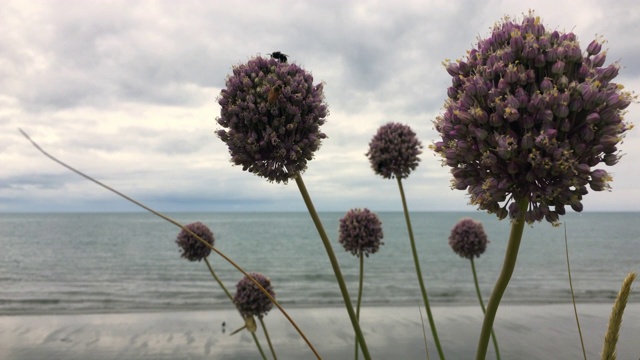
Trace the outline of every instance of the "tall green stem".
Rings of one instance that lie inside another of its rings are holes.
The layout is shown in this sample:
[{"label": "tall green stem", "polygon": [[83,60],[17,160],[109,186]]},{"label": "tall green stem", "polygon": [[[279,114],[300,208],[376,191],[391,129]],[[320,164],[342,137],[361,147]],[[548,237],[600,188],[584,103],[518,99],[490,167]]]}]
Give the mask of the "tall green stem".
[{"label": "tall green stem", "polygon": [[261,324],[261,328],[262,327],[266,338],[271,352],[274,360],[277,360],[277,358],[274,347],[273,347],[269,334],[267,330],[266,324],[264,323],[263,318],[262,316],[259,316],[259,320]]},{"label": "tall green stem", "polygon": [[521,241],[525,222],[524,217],[526,211],[529,204],[527,198],[515,200],[519,210],[519,215],[516,219],[512,220],[511,230],[502,269],[500,274],[497,280],[487,306],[476,353],[476,360],[485,360],[490,335],[499,304],[509,282],[514,270]]},{"label": "tall green stem", "polygon": [[401,179],[396,176],[397,181],[400,193],[407,225],[413,258],[418,280],[427,314],[428,319],[434,340],[439,356],[441,360],[445,359],[444,355],[438,336],[435,324],[429,304],[426,287],[423,280],[413,233],[409,213]]},{"label": "tall green stem", "polygon": [[570,266],[568,244],[566,226],[566,222],[562,225],[564,225],[564,230],[565,250],[567,265],[569,283],[573,307],[574,311],[574,315],[576,320],[581,346],[583,354],[583,359],[587,360],[586,349],[585,347],[577,310],[575,295],[573,287]]},{"label": "tall green stem", "polygon": [[[359,253],[359,281],[358,294],[356,308],[356,318],[359,320],[361,304],[363,290],[364,264],[364,255],[361,250]],[[356,337],[355,350],[355,360],[358,360],[358,356],[359,348],[358,343]]]},{"label": "tall green stem", "polygon": [[[477,296],[482,310],[483,314],[487,312],[486,311],[484,303],[481,292],[479,287],[477,275],[475,267],[474,259],[472,258],[470,259],[472,271]],[[493,327],[491,330],[491,335],[494,347],[496,354],[496,360],[500,360],[500,355],[497,341]]]},{"label": "tall green stem", "polygon": [[348,292],[347,287],[340,269],[337,259],[333,250],[329,239],[306,188],[299,172],[295,177],[296,183],[302,196],[321,239],[326,251],[338,283],[346,309],[348,313],[358,341],[362,350],[363,355],[365,359],[370,360],[371,358],[364,336],[362,332],[350,298]]},{"label": "tall green stem", "polygon": [[233,297],[221,280],[217,275],[214,270],[208,259],[208,257],[205,257],[204,259],[207,266],[210,272],[218,284],[223,290],[231,302],[233,303]]}]

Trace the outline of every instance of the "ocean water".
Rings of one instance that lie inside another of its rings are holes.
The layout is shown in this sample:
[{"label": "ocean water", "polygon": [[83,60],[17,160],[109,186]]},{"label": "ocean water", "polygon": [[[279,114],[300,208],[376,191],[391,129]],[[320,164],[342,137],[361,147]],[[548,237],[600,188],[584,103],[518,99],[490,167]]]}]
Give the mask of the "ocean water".
[{"label": "ocean water", "polygon": [[[0,315],[195,310],[231,307],[228,299],[212,278],[204,262],[190,262],[182,258],[174,240],[180,229],[148,213],[10,214],[0,214]],[[341,305],[341,296],[323,247],[308,213],[179,213],[169,215],[184,224],[197,221],[207,224],[215,234],[215,246],[249,272],[260,272],[271,278],[278,301],[289,306]],[[609,303],[613,301],[626,274],[631,271],[640,271],[640,213],[571,213],[561,219],[566,223],[574,287],[579,303]],[[488,297],[501,268],[510,224],[482,212],[450,213],[415,212],[411,216],[424,277],[431,304],[468,305],[477,303],[469,260],[458,257],[448,246],[450,228],[462,217],[471,217],[482,222],[491,241],[485,253],[475,261],[483,296]],[[526,226],[515,272],[503,299],[504,303],[525,304],[570,303],[563,226],[553,228],[549,223],[538,223],[532,226]],[[421,298],[410,251],[408,236],[403,213],[378,213],[383,223],[384,243],[379,252],[365,259],[363,304],[367,305],[420,304]],[[357,289],[358,259],[342,249],[337,240],[338,221],[345,213],[321,213],[354,301]],[[242,275],[213,252],[210,259],[217,273],[232,293]]]}]

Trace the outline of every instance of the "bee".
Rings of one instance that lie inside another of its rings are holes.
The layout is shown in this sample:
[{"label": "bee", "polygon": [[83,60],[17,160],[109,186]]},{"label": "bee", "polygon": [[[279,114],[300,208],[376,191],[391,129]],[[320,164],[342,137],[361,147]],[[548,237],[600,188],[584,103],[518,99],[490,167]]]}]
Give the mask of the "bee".
[{"label": "bee", "polygon": [[274,105],[277,101],[282,91],[282,86],[281,84],[277,84],[269,91],[268,98],[268,104],[270,105]]},{"label": "bee", "polygon": [[279,51],[276,51],[270,54],[271,58],[275,59],[283,63],[286,63],[288,58],[288,55],[284,54],[283,53]]}]

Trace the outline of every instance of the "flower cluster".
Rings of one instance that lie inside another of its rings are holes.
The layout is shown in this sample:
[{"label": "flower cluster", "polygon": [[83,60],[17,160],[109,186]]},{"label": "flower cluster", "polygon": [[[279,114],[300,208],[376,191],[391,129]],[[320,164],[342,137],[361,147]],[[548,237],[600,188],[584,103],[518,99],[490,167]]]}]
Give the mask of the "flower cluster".
[{"label": "flower cluster", "polygon": [[306,169],[307,162],[313,158],[313,153],[320,147],[321,141],[327,136],[319,130],[324,123],[328,114],[328,108],[324,100],[322,83],[314,85],[312,75],[295,64],[291,64],[271,58],[256,57],[243,64],[233,67],[233,73],[226,79],[226,88],[222,90],[218,102],[221,107],[221,114],[217,121],[223,128],[217,131],[218,137],[227,144],[233,163],[272,182],[285,182]]},{"label": "flower cluster", "polygon": [[481,223],[470,218],[463,218],[453,228],[449,237],[449,244],[455,253],[464,258],[471,259],[478,257],[485,252],[488,241],[486,234]]},{"label": "flower cluster", "polygon": [[[245,277],[237,283],[236,288],[237,289],[233,300],[240,313],[246,318],[254,316],[262,317],[270,311],[273,305],[269,298],[247,277]],[[274,292],[269,279],[260,273],[249,273],[271,296],[275,298],[275,292]]]},{"label": "flower cluster", "polygon": [[575,34],[546,30],[539,18],[531,13],[519,24],[507,19],[495,25],[489,38],[479,40],[477,47],[470,50],[466,59],[446,64],[446,70],[453,77],[444,111],[433,123],[443,139],[434,143],[432,148],[443,157],[443,164],[452,167],[452,188],[469,191],[471,203],[501,218],[520,216],[515,200],[526,199],[529,203],[524,219],[529,223],[544,219],[555,224],[568,206],[578,212],[583,210],[582,197],[588,193],[587,185],[596,192],[608,189],[611,178],[605,170],[592,168],[602,163],[609,166],[616,164],[620,158],[617,145],[632,126],[623,121],[624,110],[636,97],[630,92],[624,91],[622,85],[612,82],[620,68],[618,62],[604,67],[607,52],[601,52],[602,40],[591,41],[584,54]]},{"label": "flower cluster", "polygon": [[[191,234],[183,229],[177,236],[176,242],[182,250],[181,256],[191,261],[199,261],[210,255],[211,249],[201,242],[201,241]],[[215,239],[211,230],[205,225],[200,222],[195,222],[184,226],[189,230],[207,242],[208,244],[213,245]]]},{"label": "flower cluster", "polygon": [[348,211],[344,217],[340,219],[339,232],[339,242],[342,244],[346,251],[350,251],[354,255],[360,256],[361,253],[368,257],[369,255],[377,252],[380,246],[384,244],[381,240],[383,235],[381,222],[376,214],[365,208],[366,209],[353,209]]},{"label": "flower cluster", "polygon": [[384,178],[391,179],[395,177],[400,179],[407,178],[411,171],[417,167],[420,160],[418,156],[422,153],[422,146],[416,135],[409,126],[397,123],[389,123],[380,127],[372,139],[369,145],[369,150],[366,154],[375,173],[380,175]]}]

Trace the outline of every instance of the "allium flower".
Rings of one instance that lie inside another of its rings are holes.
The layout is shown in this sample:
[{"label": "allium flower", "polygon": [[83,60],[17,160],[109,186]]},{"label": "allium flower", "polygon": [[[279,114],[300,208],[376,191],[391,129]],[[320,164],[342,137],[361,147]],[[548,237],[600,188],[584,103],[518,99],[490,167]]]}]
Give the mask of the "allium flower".
[{"label": "allium flower", "polygon": [[350,251],[354,255],[360,256],[361,253],[368,257],[371,254],[377,252],[380,246],[384,244],[381,240],[383,237],[381,222],[376,214],[365,208],[366,209],[353,209],[348,211],[344,217],[340,219],[339,232],[339,242],[342,244],[346,251]]},{"label": "allium flower", "polygon": [[[182,250],[181,256],[191,261],[200,261],[209,255],[212,250],[194,236],[184,230],[181,230],[177,237],[176,242]],[[211,230],[205,225],[200,222],[195,222],[184,226],[207,242],[208,244],[213,245],[215,239]]]},{"label": "allium flower", "polygon": [[577,211],[582,211],[582,197],[588,193],[588,186],[594,191],[607,190],[610,178],[605,170],[592,169],[599,164],[614,165],[620,158],[617,145],[632,126],[623,121],[624,109],[637,97],[613,81],[620,67],[617,62],[603,68],[606,53],[601,53],[601,40],[593,40],[583,54],[575,34],[546,30],[539,19],[531,13],[519,24],[507,19],[495,25],[489,38],[479,40],[477,46],[469,51],[466,59],[446,64],[446,70],[453,77],[444,111],[433,123],[443,139],[431,147],[443,157],[443,164],[451,167],[453,176],[452,187],[461,190],[468,189],[471,203],[501,218],[519,216],[514,200],[527,199],[529,203],[524,219],[529,223],[544,219],[555,224],[568,206]]},{"label": "allium flower", "polygon": [[257,56],[247,63],[235,66],[232,74],[226,79],[226,88],[221,91],[218,102],[221,107],[221,114],[217,121],[224,129],[217,130],[218,137],[227,144],[233,163],[241,166],[246,170],[273,181],[285,183],[297,173],[303,172],[326,135],[320,131],[320,126],[324,124],[329,111],[324,100],[322,83],[314,85],[312,75],[297,65]]},{"label": "allium flower", "polygon": [[370,161],[374,172],[389,180],[395,177],[400,179],[407,178],[411,171],[417,167],[420,160],[418,157],[422,152],[422,146],[416,135],[409,126],[397,123],[389,123],[380,127],[372,139],[369,145],[369,150],[366,154]]},{"label": "allium flower", "polygon": [[449,237],[449,244],[455,253],[464,258],[471,259],[478,257],[485,252],[488,242],[486,234],[481,223],[470,218],[463,218],[453,228]]},{"label": "allium flower", "polygon": [[[253,316],[263,317],[265,315],[270,311],[273,305],[269,298],[247,277],[245,277],[238,282],[236,287],[237,289],[233,300],[238,310],[245,318]],[[274,292],[269,279],[260,273],[249,273],[271,296],[275,298],[275,292]]]}]

